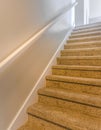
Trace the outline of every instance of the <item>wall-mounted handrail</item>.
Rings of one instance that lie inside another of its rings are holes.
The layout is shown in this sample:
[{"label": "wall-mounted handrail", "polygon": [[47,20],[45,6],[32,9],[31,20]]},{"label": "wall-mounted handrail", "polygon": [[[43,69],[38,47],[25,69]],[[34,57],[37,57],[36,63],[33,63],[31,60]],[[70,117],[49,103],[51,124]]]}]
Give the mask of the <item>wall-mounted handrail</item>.
[{"label": "wall-mounted handrail", "polygon": [[35,34],[33,35],[35,36],[31,36],[33,37],[28,40],[15,51],[12,53],[6,58],[2,61],[1,60],[0,67],[0,72],[10,64],[16,59],[16,57],[23,53],[27,48],[33,44],[34,40],[40,36],[42,36],[40,35],[44,32],[59,20],[62,18],[60,17],[63,17],[66,12],[67,12],[77,5],[77,2],[74,2],[74,3],[67,6],[63,9],[61,9],[63,10],[59,12],[61,13],[59,13],[46,25],[39,31]]}]

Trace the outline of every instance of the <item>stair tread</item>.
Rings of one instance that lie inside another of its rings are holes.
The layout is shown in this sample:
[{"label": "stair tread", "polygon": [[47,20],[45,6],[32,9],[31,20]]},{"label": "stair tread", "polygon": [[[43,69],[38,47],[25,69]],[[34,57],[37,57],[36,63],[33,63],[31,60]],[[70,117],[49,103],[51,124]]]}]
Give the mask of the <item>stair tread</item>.
[{"label": "stair tread", "polygon": [[63,82],[71,82],[69,83],[74,82],[77,84],[82,84],[96,86],[101,87],[101,79],[90,78],[86,78],[82,77],[84,78],[80,77],[73,77],[67,76],[53,75],[50,75],[46,76],[46,79],[49,80]]},{"label": "stair tread", "polygon": [[96,60],[101,59],[101,56],[99,55],[96,56],[61,56],[56,58],[59,59],[87,59],[85,60],[89,59],[87,60],[92,59],[98,59]]},{"label": "stair tread", "polygon": [[83,38],[88,37],[89,38],[90,37],[101,36],[101,31],[95,31],[93,32],[89,32],[79,33],[73,34],[69,37],[70,39],[75,38],[81,38],[82,37]]},{"label": "stair tread", "polygon": [[93,23],[82,25],[75,26],[74,30],[75,29],[76,29],[88,27],[99,26],[101,26],[101,22],[95,22],[97,23]]},{"label": "stair tread", "polygon": [[71,36],[72,35],[75,35],[80,34],[89,33],[97,31],[101,31],[101,28],[97,29],[93,29],[85,30],[80,30],[72,32]]},{"label": "stair tread", "polygon": [[91,30],[89,31],[96,30],[101,30],[101,26],[97,27],[93,27],[80,29],[75,29],[74,27],[73,32],[73,33],[78,32],[88,31]]},{"label": "stair tread", "polygon": [[74,102],[86,105],[89,105],[95,107],[101,108],[101,96],[97,95],[90,94],[86,93],[74,92],[69,90],[58,88],[42,88],[44,89],[40,89],[38,92],[39,94],[52,97],[57,98],[59,98],[61,100],[65,100]]},{"label": "stair tread", "polygon": [[101,31],[100,30],[96,31],[98,30],[91,32],[87,32],[76,34],[78,33],[74,34],[71,34],[74,36],[79,35],[83,35],[90,34],[91,35],[92,34],[101,33]]},{"label": "stair tread", "polygon": [[94,44],[101,44],[101,41],[95,41],[83,42],[79,43],[81,42],[77,43],[68,44],[68,40],[66,45],[65,43],[66,46],[71,46],[80,45],[89,44],[87,45]]},{"label": "stair tread", "polygon": [[67,49],[61,50],[61,52],[65,52],[76,51],[94,51],[101,50],[101,47],[93,47],[91,48],[81,48],[71,49]]},{"label": "stair tread", "polygon": [[76,27],[72,30],[74,31],[85,30],[87,29],[88,31],[88,29],[99,28],[101,27],[101,24],[93,25],[89,24],[88,26]]},{"label": "stair tread", "polygon": [[93,38],[91,39],[96,38],[101,38],[101,36],[92,36],[94,37],[90,36],[88,37],[77,37],[69,39],[68,41],[76,40],[80,40],[84,39],[88,40],[86,39],[90,39]]},{"label": "stair tread", "polygon": [[87,27],[91,25],[92,27],[92,25],[96,26],[97,25],[101,25],[101,22],[95,22],[97,23],[93,23],[82,25],[75,26],[75,28],[78,28]]},{"label": "stair tread", "polygon": [[[77,112],[68,109],[64,110],[66,109],[56,107],[54,106],[47,106],[49,105],[45,106],[47,105],[37,103],[37,104],[34,105],[30,107],[29,106],[28,113],[32,115],[48,121],[64,127],[67,129],[78,130],[93,130],[93,128],[94,128],[94,130],[100,129],[101,128],[100,119],[96,118],[96,120],[99,122],[95,122],[98,124],[95,126],[95,124],[94,124],[92,119],[90,119],[89,118],[87,115],[83,114],[80,113],[76,111]],[[93,127],[96,127],[97,128],[95,128]],[[88,122],[88,118],[89,120]]]},{"label": "stair tread", "polygon": [[55,65],[51,67],[54,69],[67,69],[80,70],[90,70],[97,71],[101,71],[101,66],[87,66],[73,65]]}]

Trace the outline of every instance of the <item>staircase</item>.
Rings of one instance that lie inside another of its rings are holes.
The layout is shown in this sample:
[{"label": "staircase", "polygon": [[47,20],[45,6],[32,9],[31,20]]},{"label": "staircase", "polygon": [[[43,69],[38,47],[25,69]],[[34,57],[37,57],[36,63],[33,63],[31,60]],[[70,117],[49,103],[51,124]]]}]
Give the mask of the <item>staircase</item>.
[{"label": "staircase", "polygon": [[73,32],[68,41],[68,44],[65,44],[64,48],[65,49],[61,51],[61,56],[57,58],[57,65],[52,66],[52,75],[48,75],[46,78],[46,87],[42,88],[38,92],[39,99],[37,103],[29,107],[27,111],[28,115],[28,119],[27,123],[17,130],[101,130],[101,23],[97,23],[99,24],[93,24],[80,27],[76,27]]}]

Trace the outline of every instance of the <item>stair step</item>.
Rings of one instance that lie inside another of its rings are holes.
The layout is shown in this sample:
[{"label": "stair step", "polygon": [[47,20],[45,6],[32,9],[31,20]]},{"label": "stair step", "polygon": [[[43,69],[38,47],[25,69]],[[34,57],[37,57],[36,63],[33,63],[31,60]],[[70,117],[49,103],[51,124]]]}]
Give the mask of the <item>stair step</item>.
[{"label": "stair step", "polygon": [[95,95],[101,95],[101,80],[99,79],[88,78],[74,77],[65,76],[55,75],[50,75],[46,77],[46,87],[56,88],[60,88],[76,92],[80,92],[87,93]]},{"label": "stair step", "polygon": [[97,22],[95,23],[85,24],[83,25],[75,26],[76,30],[78,28],[81,28],[91,26],[101,25],[101,22]]},{"label": "stair step", "polygon": [[28,123],[23,126],[19,129],[17,130],[68,130],[66,128],[59,126],[56,124],[52,122],[52,123],[49,121],[47,121],[38,117],[34,116],[30,114],[29,116],[28,114]]},{"label": "stair step", "polygon": [[73,34],[77,34],[86,33],[90,32],[89,33],[97,31],[101,31],[101,27],[97,28],[93,28],[82,30],[76,30],[71,33]]},{"label": "stair step", "polygon": [[88,30],[93,29],[97,29],[101,28],[101,24],[100,24],[93,26],[94,25],[89,26],[91,25],[83,27],[75,27],[73,30],[73,32],[77,31]]},{"label": "stair step", "polygon": [[73,38],[68,40],[67,43],[74,43],[81,42],[85,42],[94,41],[92,42],[96,41],[95,42],[99,40],[100,42],[101,40],[101,36],[94,36],[92,37],[87,37],[81,38],[83,37],[79,38]]},{"label": "stair step", "polygon": [[101,27],[101,23],[97,24],[90,24],[83,26],[79,27],[81,26],[75,27],[73,31],[84,30],[86,29],[97,28]]},{"label": "stair step", "polygon": [[60,56],[62,57],[58,57],[57,60],[57,64],[60,65],[76,65],[89,66],[101,66],[101,56]]},{"label": "stair step", "polygon": [[88,48],[101,47],[101,40],[100,42],[96,41],[97,42],[83,42],[79,43],[81,42],[78,43],[66,44],[64,46],[65,49],[77,49],[84,48]]},{"label": "stair step", "polygon": [[86,114],[90,116],[94,116],[100,118],[101,118],[101,96],[96,95],[98,96],[96,96],[91,94],[89,94],[74,92],[58,88],[43,88],[38,91],[39,97],[39,102],[44,104],[47,105],[59,107],[66,109],[69,109],[74,111],[78,111],[84,114]]},{"label": "stair step", "polygon": [[101,78],[101,66],[82,66],[70,65],[72,66],[66,65],[56,65],[52,67],[52,74],[55,75],[69,76],[78,77],[93,78]]},{"label": "stair step", "polygon": [[101,31],[97,31],[93,32],[89,32],[85,33],[73,34],[69,37],[70,39],[73,38],[78,38],[83,37],[81,38],[86,37],[97,36],[101,36]]},{"label": "stair step", "polygon": [[95,48],[86,48],[72,49],[66,49],[61,51],[61,56],[88,56],[101,55],[101,47],[97,47]]},{"label": "stair step", "polygon": [[70,110],[66,109],[68,110],[64,110],[63,108],[60,108],[49,106],[42,104],[36,104],[32,106],[28,109],[28,114],[32,116],[37,118],[41,118],[43,120],[50,122],[54,124],[54,123],[58,126],[65,128],[67,130],[88,130],[86,129],[93,130],[100,130],[101,128],[101,126],[100,119],[96,118],[96,122],[94,117],[91,118],[93,119],[89,119],[89,117],[87,115],[79,113],[80,112],[74,112]]}]

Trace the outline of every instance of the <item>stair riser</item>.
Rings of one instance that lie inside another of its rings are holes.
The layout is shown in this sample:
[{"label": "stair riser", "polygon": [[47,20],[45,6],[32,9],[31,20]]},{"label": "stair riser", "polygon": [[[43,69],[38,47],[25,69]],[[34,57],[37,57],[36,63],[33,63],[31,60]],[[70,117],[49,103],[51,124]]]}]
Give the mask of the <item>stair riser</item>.
[{"label": "stair riser", "polygon": [[83,38],[77,39],[68,40],[67,43],[71,43],[84,42],[89,42],[94,41],[92,42],[96,41],[94,42],[101,40],[101,37],[95,37],[85,38],[87,37]]},{"label": "stair riser", "polygon": [[90,34],[90,32],[101,31],[101,28],[92,28],[94,29],[90,28],[92,29],[80,30],[76,30],[72,32],[72,34],[76,34],[87,33],[89,32]]},{"label": "stair riser", "polygon": [[82,37],[82,38],[86,37],[97,36],[101,36],[101,33],[94,33],[90,34],[92,33],[88,33],[86,34],[85,32],[84,34],[80,35],[82,34],[75,35],[75,34],[70,36],[69,38],[71,39],[74,38],[78,38]]},{"label": "stair riser", "polygon": [[78,65],[91,66],[101,66],[101,60],[99,59],[87,59],[89,60],[85,59],[72,59],[62,58],[58,58],[57,60],[57,64],[60,65]]},{"label": "stair riser", "polygon": [[68,44],[64,46],[64,49],[71,49],[84,48],[90,48],[97,47],[101,47],[101,42],[100,44],[98,43],[99,44],[94,43],[90,44],[89,43],[87,44],[82,44],[72,45]]},{"label": "stair riser", "polygon": [[46,86],[50,88],[60,88],[65,89],[69,91],[77,92],[81,92],[88,93],[96,95],[101,95],[101,86],[99,87],[91,85],[83,84],[84,83],[80,83],[70,82],[72,81],[68,82],[70,81],[66,82],[51,80],[46,80]]},{"label": "stair riser", "polygon": [[86,114],[90,116],[101,117],[101,109],[95,107],[91,107],[87,105],[85,105],[78,103],[73,102],[67,99],[67,101],[65,100],[58,99],[53,97],[43,96],[44,95],[39,95],[39,101],[40,103],[44,103],[46,105],[50,105],[58,107],[62,107],[62,108],[66,109],[70,108],[69,109],[74,111],[78,111],[84,114]]},{"label": "stair riser", "polygon": [[70,129],[66,129],[59,126],[51,123],[47,121],[41,119],[34,116],[29,115],[28,118],[28,120],[31,126],[31,129],[28,130],[68,130]]},{"label": "stair riser", "polygon": [[93,50],[85,50],[81,51],[83,50],[79,51],[80,50],[74,51],[76,50],[72,51],[68,50],[67,51],[63,50],[65,51],[61,51],[61,56],[92,56],[101,55],[101,50],[95,50],[97,49]]},{"label": "stair riser", "polygon": [[54,69],[56,68],[52,69],[52,74],[55,75],[69,76],[73,77],[71,76],[76,77],[92,78],[101,78],[101,71],[98,71],[94,70],[96,71],[90,70],[83,70],[69,69]]}]

